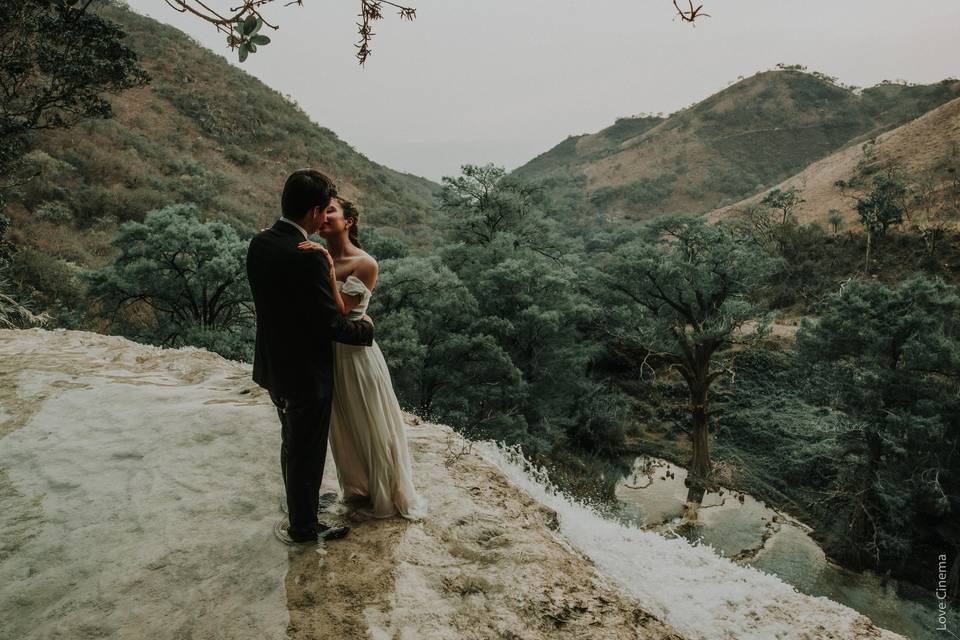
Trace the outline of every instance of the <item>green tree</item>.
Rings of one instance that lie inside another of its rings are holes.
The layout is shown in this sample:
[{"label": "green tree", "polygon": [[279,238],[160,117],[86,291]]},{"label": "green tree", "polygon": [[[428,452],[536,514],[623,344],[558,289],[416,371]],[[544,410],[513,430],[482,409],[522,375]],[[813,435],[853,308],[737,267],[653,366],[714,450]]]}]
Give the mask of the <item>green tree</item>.
[{"label": "green tree", "polygon": [[794,212],[797,206],[805,201],[800,195],[800,191],[795,187],[791,187],[784,191],[778,188],[770,192],[762,199],[761,204],[773,210],[778,211],[781,215],[781,224],[786,224],[789,218]]},{"label": "green tree", "polygon": [[[111,117],[110,103],[101,94],[114,93],[146,83],[149,76],[138,66],[136,55],[122,43],[124,35],[118,26],[103,19],[91,10],[91,0],[5,0],[0,5],[0,112],[0,231],[0,262],[9,263],[12,246],[3,236],[9,221],[2,215],[5,210],[5,192],[36,176],[13,177],[20,168],[20,162],[28,146],[29,134],[35,131],[70,127],[83,119]],[[4,269],[0,266],[0,297],[2,304],[3,325],[28,325],[46,322],[49,318],[46,314],[35,315],[15,298]]]},{"label": "green tree", "polygon": [[771,209],[760,206],[750,206],[741,212],[741,216],[731,221],[743,238],[769,254],[782,259],[778,271],[772,275],[765,288],[767,303],[772,309],[790,307],[798,303],[805,304],[819,296],[823,291],[834,286],[834,268],[830,261],[835,244],[830,242],[823,227],[815,222],[800,225],[795,218],[789,218],[785,224],[778,221]]},{"label": "green tree", "polygon": [[362,244],[362,248],[373,256],[379,261],[396,258],[406,257],[409,253],[407,248],[403,241],[393,236],[386,235],[373,228],[363,228],[361,238]]},{"label": "green tree", "polygon": [[491,164],[480,166],[467,164],[462,167],[462,175],[455,177],[442,177],[443,187],[439,195],[440,208],[446,215],[448,240],[474,246],[498,246],[509,251],[524,248],[556,260],[571,247],[556,230],[556,224],[544,214],[543,207],[547,201],[542,187],[507,175],[505,169]]},{"label": "green tree", "polygon": [[831,208],[828,213],[827,221],[831,225],[834,235],[838,233],[840,228],[843,226],[844,220],[843,216],[840,210],[835,208]]},{"label": "green tree", "polygon": [[10,225],[10,221],[8,217],[0,213],[0,273],[7,268],[12,260],[15,248],[12,242],[8,239],[7,234]]},{"label": "green tree", "polygon": [[518,367],[528,388],[528,399],[522,411],[529,426],[545,444],[564,434],[578,432],[577,446],[584,449],[610,449],[622,444],[622,437],[609,441],[587,441],[578,430],[578,409],[598,392],[589,374],[590,363],[598,354],[601,344],[584,331],[600,313],[594,302],[599,291],[582,284],[578,272],[530,251],[516,251],[513,255],[465,274],[463,278],[477,299],[488,331],[508,353],[514,365]]},{"label": "green tree", "polygon": [[103,93],[115,93],[146,83],[149,75],[138,65],[136,54],[123,44],[124,32],[116,25],[93,12],[91,0],[5,0],[0,6],[0,39],[4,44],[0,49],[0,175],[7,175],[25,149],[27,134],[32,131],[69,127],[84,119],[110,117],[113,112]]},{"label": "green tree", "polygon": [[[587,331],[601,311],[594,302],[600,291],[582,282],[584,258],[577,239],[560,233],[544,210],[554,203],[545,199],[542,186],[505,175],[504,169],[490,165],[482,167],[466,165],[461,176],[445,179],[440,199],[447,217],[450,243],[441,250],[444,262],[454,271],[476,299],[485,331],[495,338],[521,373],[528,392],[519,410],[530,432],[530,440],[543,450],[561,448],[571,444],[582,450],[610,453],[623,444],[622,424],[618,424],[618,402],[604,381],[590,376],[590,366],[604,345]],[[584,420],[580,408],[606,406],[611,408],[596,420]]]},{"label": "green tree", "polygon": [[245,269],[246,244],[233,228],[221,222],[201,222],[196,205],[172,205],[147,213],[143,222],[126,222],[112,241],[120,253],[113,265],[84,274],[90,285],[90,294],[102,303],[106,314],[121,322],[122,331],[132,337],[170,346],[192,345],[206,347],[227,357],[249,360],[253,341],[254,315]]},{"label": "green tree", "polygon": [[884,235],[890,226],[901,224],[905,210],[905,201],[908,191],[906,187],[900,180],[885,174],[881,174],[874,177],[872,190],[864,197],[858,198],[856,207],[862,223],[869,229],[879,236]]},{"label": "green tree", "polygon": [[476,300],[459,278],[437,258],[410,257],[383,261],[370,313],[377,319],[378,340],[388,360],[396,390],[402,403],[423,417],[452,423],[470,436],[523,439],[524,425],[516,416],[526,392],[521,375],[503,349],[485,329]]},{"label": "green tree", "polygon": [[[856,208],[860,221],[867,233],[867,238],[864,262],[864,274],[869,275],[871,250],[875,239],[879,240],[884,236],[890,226],[901,224],[906,210],[906,200],[908,190],[904,183],[894,176],[892,170],[874,176],[871,190],[864,194],[856,196]],[[838,180],[835,184],[842,192],[853,185],[848,181]]]},{"label": "green tree", "polygon": [[[765,332],[768,319],[751,296],[780,265],[780,261],[743,239],[727,224],[710,225],[700,217],[670,215],[655,219],[649,224],[646,237],[617,248],[606,265],[605,289],[615,295],[608,304],[618,313],[625,339],[646,348],[653,360],[665,363],[680,374],[686,384],[690,403],[692,456],[688,466],[688,502],[699,503],[711,476],[708,409],[710,387],[715,380],[729,370],[732,354],[729,348],[734,344],[754,340]],[[758,319],[755,331],[747,327],[748,322]]]},{"label": "green tree", "polygon": [[7,238],[7,232],[9,228],[9,219],[0,212],[0,327],[5,329],[20,328],[45,324],[49,318],[46,314],[35,314],[14,296],[13,288],[10,284],[8,271],[16,247]]},{"label": "green tree", "polygon": [[609,456],[619,451],[623,441],[623,401],[603,380],[591,376],[591,362],[603,345],[586,331],[599,313],[593,301],[600,291],[581,282],[583,261],[576,241],[562,236],[544,213],[548,205],[539,186],[507,176],[500,167],[466,165],[461,176],[445,178],[439,202],[446,215],[445,240],[433,258],[387,259],[381,263],[381,283],[371,312],[381,319],[379,340],[391,365],[398,393],[406,404],[423,415],[447,421],[468,434],[522,444],[528,454],[546,463],[574,449]]},{"label": "green tree", "polygon": [[960,297],[957,288],[924,276],[914,276],[892,289],[876,281],[853,281],[828,300],[816,322],[804,320],[797,335],[797,354],[812,378],[822,381],[812,390],[823,395],[818,399],[843,411],[847,428],[837,436],[840,452],[836,474],[818,506],[825,516],[835,555],[857,566],[898,567],[919,549],[945,548],[952,543],[944,532],[960,528],[960,469],[954,461],[960,442]]}]

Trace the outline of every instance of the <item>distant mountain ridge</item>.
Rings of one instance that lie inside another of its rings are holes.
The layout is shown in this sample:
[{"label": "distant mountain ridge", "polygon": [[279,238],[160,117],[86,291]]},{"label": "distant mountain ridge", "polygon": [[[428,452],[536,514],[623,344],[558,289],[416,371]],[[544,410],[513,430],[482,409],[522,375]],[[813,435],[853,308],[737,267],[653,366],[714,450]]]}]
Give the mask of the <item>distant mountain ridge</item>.
[{"label": "distant mountain ridge", "polygon": [[761,72],[744,79],[694,105],[666,117],[648,116],[618,119],[614,125],[591,135],[573,136],[513,171],[520,178],[564,178],[580,182],[591,203],[611,217],[642,219],[673,211],[703,212],[745,198],[776,183],[846,145],[878,135],[915,118],[960,95],[960,81],[951,79],[928,85],[884,84],[861,90],[844,87],[822,74],[790,68]]},{"label": "distant mountain ridge", "polygon": [[[924,200],[909,202],[908,213],[916,211],[918,216],[930,201],[942,212],[945,207],[944,199],[958,196],[942,192],[956,189],[960,182],[956,174],[960,169],[960,97],[932,110],[916,119],[860,144],[850,145],[812,164],[773,187],[782,189],[799,188],[804,201],[797,206],[792,215],[801,223],[819,222],[827,227],[827,215],[833,208],[841,213],[846,227],[859,225],[854,199],[844,195],[834,184],[839,180],[849,181],[858,177],[868,176],[886,167],[895,167],[900,177],[912,187],[921,187]],[[712,211],[707,215],[713,220],[730,217],[762,199],[765,191],[733,204]]]}]

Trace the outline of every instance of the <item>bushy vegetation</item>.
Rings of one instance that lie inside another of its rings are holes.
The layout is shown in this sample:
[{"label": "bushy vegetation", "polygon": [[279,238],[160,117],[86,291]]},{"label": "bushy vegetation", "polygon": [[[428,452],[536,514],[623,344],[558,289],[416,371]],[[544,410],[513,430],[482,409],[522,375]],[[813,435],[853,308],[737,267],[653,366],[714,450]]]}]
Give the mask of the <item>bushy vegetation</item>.
[{"label": "bushy vegetation", "polygon": [[[84,289],[75,274],[110,263],[118,251],[109,241],[124,222],[142,222],[148,212],[176,204],[195,204],[206,219],[221,220],[245,236],[268,223],[279,210],[278,193],[289,171],[311,164],[335,176],[345,194],[362,204],[366,225],[377,227],[383,237],[401,239],[414,250],[430,242],[430,214],[435,183],[395,172],[366,159],[328,130],[313,123],[295,104],[196,44],[181,32],[119,7],[97,1],[87,8],[83,24],[95,21],[97,38],[114,41],[114,49],[91,47],[56,68],[78,78],[95,80],[73,107],[95,118],[48,116],[48,120],[72,127],[52,130],[46,119],[32,130],[21,122],[14,137],[3,124],[4,150],[14,148],[6,138],[16,138],[21,153],[15,166],[6,168],[0,188],[12,226],[8,236],[18,249],[7,274],[12,295],[28,306],[49,309],[61,325],[98,326],[69,309]],[[25,56],[59,55],[56,41],[47,48],[19,50],[11,45],[4,56],[15,54],[11,65]],[[151,73],[149,86],[133,87],[143,78],[128,59],[132,54]],[[98,66],[90,61],[106,51],[114,57]],[[34,12],[44,4],[15,2],[2,11],[30,4]],[[2,117],[15,106],[0,107]],[[116,97],[103,92],[125,90]],[[9,62],[0,55],[0,69]]]},{"label": "bushy vegetation", "polygon": [[8,0],[0,6],[0,39],[5,43],[0,52],[0,78],[3,87],[0,98],[0,175],[7,176],[15,167],[28,142],[25,136],[35,131],[69,128],[82,120],[108,118],[112,115],[111,106],[103,94],[120,92],[143,84],[149,78],[138,63],[136,53],[123,43],[125,33],[112,22],[101,17],[86,3],[62,0]]},{"label": "bushy vegetation", "polygon": [[904,281],[892,288],[878,282],[853,282],[826,302],[816,322],[805,322],[796,338],[799,363],[824,384],[810,388],[810,395],[818,404],[842,410],[844,418],[835,440],[839,467],[829,470],[822,496],[813,506],[832,523],[823,533],[830,539],[837,557],[857,566],[902,568],[922,551],[931,554],[945,542],[947,532],[960,530],[960,469],[955,461],[960,439],[960,290],[940,280],[919,276]]},{"label": "bushy vegetation", "polygon": [[0,328],[8,329],[21,328],[44,323],[48,317],[35,314],[17,298],[13,294],[13,288],[10,282],[10,267],[14,254],[14,245],[7,239],[7,233],[9,226],[9,219],[0,212]]},{"label": "bushy vegetation", "polygon": [[[960,285],[960,235],[942,222],[953,214],[949,179],[937,183],[935,199],[923,195],[923,185],[908,187],[884,170],[852,183],[862,186],[857,197],[869,214],[889,222],[861,232],[831,232],[816,224],[797,224],[789,209],[803,194],[776,192],[733,222],[741,242],[754,246],[776,261],[767,278],[753,286],[751,298],[768,308],[805,316],[794,346],[787,338],[773,338],[729,354],[730,376],[720,376],[713,392],[715,453],[733,472],[735,485],[783,507],[812,525],[830,556],[849,566],[867,567],[924,582],[938,550],[949,550],[960,523],[955,457],[960,438],[955,404],[960,390],[960,328],[957,324]],[[647,450],[673,457],[690,449],[683,436],[690,421],[683,414],[682,383],[642,352],[627,355],[654,364],[640,385],[627,378],[620,383],[637,397],[637,412],[647,438],[662,433]],[[934,243],[926,240],[925,229],[937,229],[943,237]],[[863,261],[872,234],[876,236],[867,267]],[[960,567],[950,569],[955,581]]]},{"label": "bushy vegetation", "polygon": [[960,356],[960,333],[957,326],[959,288],[936,277],[917,275],[892,286],[872,280],[855,280],[830,295],[818,309],[818,318],[802,323],[795,346],[782,342],[746,350],[736,355],[736,378],[720,380],[715,407],[716,455],[732,464],[740,487],[780,506],[814,526],[814,534],[832,558],[848,566],[892,572],[926,585],[938,553],[952,550],[960,520],[960,485],[955,458],[960,439],[957,405]]},{"label": "bushy vegetation", "polygon": [[[752,295],[778,268],[779,260],[739,237],[735,226],[723,224],[710,225],[700,218],[688,216],[661,216],[650,223],[641,238],[617,247],[603,264],[605,275],[597,278],[608,286],[611,318],[621,341],[634,343],[645,352],[646,366],[667,368],[677,372],[686,384],[690,415],[688,432],[692,447],[687,484],[690,490],[689,501],[700,503],[711,472],[708,432],[709,400],[710,389],[716,379],[730,372],[729,361],[733,345],[759,339],[764,329],[763,310]],[[745,324],[758,320],[762,322],[755,331],[745,331]]]},{"label": "bushy vegetation", "polygon": [[643,117],[618,118],[613,125],[605,129],[600,133],[612,143],[621,143],[645,132],[662,122],[664,118],[652,116],[641,116]]},{"label": "bushy vegetation", "polygon": [[593,192],[590,196],[590,202],[603,211],[609,210],[611,206],[618,203],[632,211],[642,212],[649,209],[657,208],[672,195],[678,176],[674,174],[664,174],[656,177],[644,178],[622,185],[616,186],[602,187]]},{"label": "bushy vegetation", "polygon": [[[0,171],[0,326],[10,327],[44,323],[49,316],[45,314],[35,315],[12,282],[18,275],[12,267],[16,248],[9,231],[11,220],[6,214],[8,201],[17,187],[32,180],[29,167],[24,168],[24,157],[30,145],[30,136],[38,132],[68,129],[80,122],[112,117],[112,108],[105,96],[143,85],[148,79],[135,54],[124,42],[125,33],[117,25],[96,13],[90,3],[59,0],[11,0],[0,5],[0,38],[5,43],[0,50]],[[70,223],[70,210],[60,202],[43,202],[37,213],[39,217],[57,223]],[[16,261],[22,265],[32,257],[29,253],[20,253]],[[60,285],[55,278],[46,283],[32,282],[30,286]]]},{"label": "bushy vegetation", "polygon": [[541,190],[504,175],[504,170],[490,166],[466,166],[461,176],[446,179],[439,203],[446,222],[443,239],[432,258],[404,257],[381,261],[381,278],[370,312],[378,319],[378,340],[389,360],[395,386],[404,405],[427,417],[452,424],[474,438],[492,438],[522,445],[527,453],[543,464],[551,464],[577,451],[600,464],[608,464],[622,450],[624,399],[611,389],[605,378],[590,374],[590,362],[603,345],[590,329],[604,311],[595,288],[582,283],[577,265],[582,252],[581,240],[562,234],[546,216]]},{"label": "bushy vegetation", "polygon": [[189,345],[204,347],[230,358],[250,361],[252,357],[255,321],[245,265],[248,240],[241,238],[231,226],[219,221],[201,222],[199,209],[194,205],[174,205],[145,214],[144,222],[128,222],[122,225],[113,242],[119,252],[114,264],[83,274],[89,285],[89,296],[100,305],[99,314],[112,320],[115,330],[138,340],[174,347]]}]

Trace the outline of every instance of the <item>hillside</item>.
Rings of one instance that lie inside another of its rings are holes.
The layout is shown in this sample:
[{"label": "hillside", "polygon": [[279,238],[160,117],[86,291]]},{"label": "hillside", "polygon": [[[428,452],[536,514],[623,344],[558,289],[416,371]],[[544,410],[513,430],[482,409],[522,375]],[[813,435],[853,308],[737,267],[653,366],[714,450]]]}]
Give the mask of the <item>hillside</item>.
[{"label": "hillside", "polygon": [[[819,222],[827,227],[827,213],[834,208],[843,214],[846,228],[855,228],[859,225],[854,200],[842,194],[835,185],[836,181],[861,178],[891,165],[914,189],[926,187],[935,200],[941,200],[960,177],[960,99],[955,99],[893,130],[880,134],[873,140],[847,147],[813,164],[775,186],[783,190],[793,187],[801,190],[804,200],[793,213],[800,223]],[[731,216],[750,205],[758,203],[767,191],[709,213],[709,217],[715,220]],[[922,222],[924,203],[914,202],[911,211],[917,211],[913,221]],[[953,196],[960,199],[960,191]]]},{"label": "hillside", "polygon": [[[348,537],[316,548],[287,548],[272,537],[282,491],[275,455],[279,440],[274,409],[265,393],[250,382],[250,367],[196,349],[164,350],[83,331],[0,331],[0,431],[0,611],[8,637],[249,638],[620,638],[662,640],[736,638],[897,639],[862,615],[827,599],[804,596],[776,578],[718,556],[711,549],[604,520],[543,486],[495,446],[466,442],[447,427],[410,420],[408,430],[416,483],[430,504],[425,521],[372,520],[334,505],[324,518],[349,520],[354,527]],[[336,489],[335,469],[328,458],[323,491]]]},{"label": "hillside", "polygon": [[598,133],[572,137],[514,171],[517,176],[528,178],[563,177],[566,182],[580,181],[592,204],[614,218],[646,219],[658,213],[677,211],[703,212],[748,196],[785,178],[854,141],[870,138],[916,117],[960,95],[960,81],[947,80],[931,85],[883,84],[859,91],[839,85],[825,75],[789,69],[759,72],[694,105],[665,117],[624,118]]},{"label": "hillside", "polygon": [[173,203],[196,202],[209,218],[222,219],[249,233],[276,218],[283,181],[292,170],[310,165],[329,173],[338,181],[344,194],[359,201],[367,224],[416,244],[429,241],[432,196],[437,185],[425,179],[393,171],[366,158],[331,131],[313,122],[297,105],[175,29],[122,8],[106,6],[99,10],[122,25],[153,81],[148,86],[110,98],[116,117],[36,136],[26,172],[40,174],[9,195],[8,213],[13,218],[13,239],[21,245],[77,266],[100,262],[110,251],[107,242],[120,221],[141,218],[146,211]]}]

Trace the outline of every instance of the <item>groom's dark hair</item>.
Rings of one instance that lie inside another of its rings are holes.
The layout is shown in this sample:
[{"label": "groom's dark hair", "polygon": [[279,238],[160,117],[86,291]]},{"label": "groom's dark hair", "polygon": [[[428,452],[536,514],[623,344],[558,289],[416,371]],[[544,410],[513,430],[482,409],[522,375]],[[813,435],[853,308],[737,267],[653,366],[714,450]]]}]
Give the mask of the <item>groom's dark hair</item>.
[{"label": "groom's dark hair", "polygon": [[312,169],[304,169],[293,172],[287,179],[282,192],[281,204],[283,216],[292,220],[301,220],[309,210],[317,205],[325,209],[332,198],[337,195],[337,190],[333,181],[323,173]]}]

